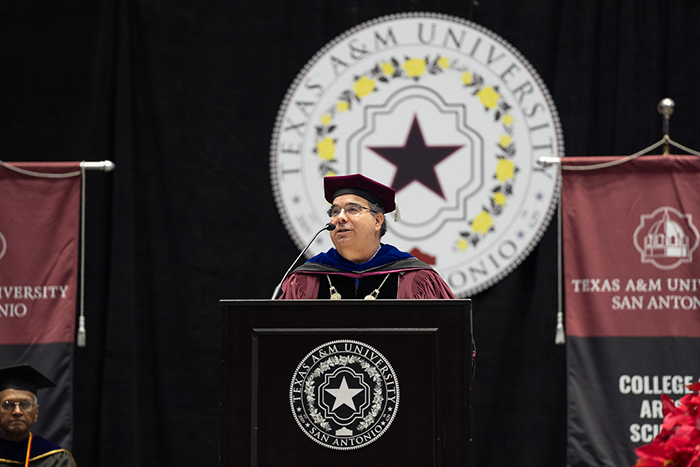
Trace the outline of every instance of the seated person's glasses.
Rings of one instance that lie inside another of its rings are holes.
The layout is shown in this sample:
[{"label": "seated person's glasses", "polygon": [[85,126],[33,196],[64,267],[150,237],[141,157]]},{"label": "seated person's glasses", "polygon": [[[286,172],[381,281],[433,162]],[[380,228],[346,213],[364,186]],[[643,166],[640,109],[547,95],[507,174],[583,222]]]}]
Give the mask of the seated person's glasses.
[{"label": "seated person's glasses", "polygon": [[328,217],[333,218],[339,216],[344,209],[346,215],[351,216],[355,216],[361,213],[363,209],[370,210],[370,208],[362,206],[358,204],[354,203],[349,203],[342,207],[334,205],[327,211]]},{"label": "seated person's glasses", "polygon": [[36,404],[32,401],[28,400],[15,401],[9,400],[4,400],[0,405],[0,409],[4,412],[10,412],[14,411],[15,407],[19,407],[22,411],[26,411],[33,407]]}]

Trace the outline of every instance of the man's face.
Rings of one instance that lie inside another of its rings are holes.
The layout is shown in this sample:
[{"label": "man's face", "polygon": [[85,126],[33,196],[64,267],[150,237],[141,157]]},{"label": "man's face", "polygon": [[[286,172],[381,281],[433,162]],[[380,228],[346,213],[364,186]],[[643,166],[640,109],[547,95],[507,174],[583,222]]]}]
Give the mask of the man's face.
[{"label": "man's face", "polygon": [[29,391],[11,389],[7,389],[0,392],[0,434],[5,440],[18,441],[25,439],[29,436],[29,430],[36,422],[38,418],[39,408],[39,404],[34,404],[29,408],[23,411],[15,403],[10,411],[6,411],[2,406],[5,401],[19,402],[24,401],[29,401],[33,403],[36,401],[35,395]]},{"label": "man's face", "polygon": [[369,211],[369,204],[366,199],[352,194],[346,194],[336,197],[333,201],[333,205],[343,208],[352,203],[363,207],[356,215],[348,215],[344,209],[338,216],[331,218],[331,222],[337,225],[336,229],[330,232],[331,239],[335,247],[343,257],[356,263],[366,262],[376,253],[380,243],[380,231],[384,218],[382,213],[373,213]]}]

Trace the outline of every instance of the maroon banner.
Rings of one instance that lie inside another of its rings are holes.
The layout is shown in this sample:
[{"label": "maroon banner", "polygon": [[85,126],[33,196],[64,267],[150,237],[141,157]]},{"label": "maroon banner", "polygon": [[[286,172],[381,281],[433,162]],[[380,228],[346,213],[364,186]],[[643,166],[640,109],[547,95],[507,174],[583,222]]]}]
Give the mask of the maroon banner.
[{"label": "maroon banner", "polygon": [[73,349],[78,291],[78,267],[79,263],[81,179],[80,163],[0,163],[0,367],[27,362],[55,381],[58,388],[38,391],[42,416],[32,431],[70,449],[72,444],[72,383]]},{"label": "maroon banner", "polygon": [[0,344],[37,344],[73,341],[77,298],[80,207],[80,187],[81,181],[79,163],[24,163],[11,165],[37,173],[56,173],[77,172],[78,176],[62,178],[49,178],[21,173],[0,165]]},{"label": "maroon banner", "polygon": [[633,465],[635,460],[634,448],[652,441],[662,420],[660,394],[665,393],[678,400],[687,391],[684,385],[697,380],[700,375],[697,357],[700,353],[700,187],[700,158],[693,156],[645,156],[615,166],[591,170],[565,170],[569,167],[619,161],[621,157],[565,158],[562,169],[562,201],[569,410],[567,465]]}]

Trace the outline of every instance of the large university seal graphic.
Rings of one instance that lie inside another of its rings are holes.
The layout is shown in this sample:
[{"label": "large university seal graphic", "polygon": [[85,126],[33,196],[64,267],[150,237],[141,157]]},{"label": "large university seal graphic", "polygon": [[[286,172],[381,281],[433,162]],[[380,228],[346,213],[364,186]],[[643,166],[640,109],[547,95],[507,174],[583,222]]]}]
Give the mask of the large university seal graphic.
[{"label": "large university seal graphic", "polygon": [[306,355],[294,372],[290,388],[290,403],[293,416],[304,433],[317,443],[330,449],[349,450],[361,448],[375,441],[387,431],[397,412],[399,401],[399,384],[394,370],[382,354],[369,345],[354,340],[338,340],[323,344]]},{"label": "large university seal graphic", "polygon": [[[290,88],[278,114],[271,147],[271,177],[277,205],[288,232],[300,249],[327,221],[321,180],[326,176],[361,173],[395,189],[402,220],[396,223],[389,221],[384,242],[395,245],[433,266],[458,296],[469,296],[491,286],[518,266],[539,241],[552,216],[559,186],[557,168],[538,165],[538,158],[563,156],[563,140],[558,117],[551,97],[534,69],[514,47],[492,32],[469,21],[442,15],[422,13],[387,16],[355,27],[330,42],[307,63]],[[332,247],[328,238],[321,235],[308,250],[310,257]]]}]

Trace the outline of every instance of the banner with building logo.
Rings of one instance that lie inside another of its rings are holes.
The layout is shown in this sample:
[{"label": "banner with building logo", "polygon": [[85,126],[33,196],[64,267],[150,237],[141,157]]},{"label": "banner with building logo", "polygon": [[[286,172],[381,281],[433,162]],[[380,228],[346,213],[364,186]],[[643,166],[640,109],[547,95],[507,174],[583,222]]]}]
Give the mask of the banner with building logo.
[{"label": "banner with building logo", "polygon": [[[645,156],[618,165],[592,170],[562,170],[563,249],[567,344],[568,411],[567,466],[632,466],[637,458],[633,449],[652,441],[659,431],[663,416],[660,395],[664,393],[677,400],[689,391],[684,387],[700,378],[700,253],[700,158],[693,156]],[[591,158],[569,158],[565,160],[562,169],[580,168],[591,163]],[[596,163],[617,162],[621,157],[594,158]]]},{"label": "banner with building logo", "polygon": [[[388,234],[382,239],[434,266],[457,296],[470,296],[498,282],[521,263],[538,242],[550,220],[555,204],[559,181],[555,167],[544,168],[537,164],[538,157],[563,155],[563,140],[557,112],[546,86],[522,54],[495,33],[464,19],[429,13],[408,13],[381,17],[355,27],[328,43],[301,70],[280,108],[271,146],[271,179],[280,215],[291,237],[301,249],[326,222],[327,204],[323,197],[323,176],[361,173],[395,189],[402,220],[387,222]],[[310,257],[332,247],[327,236],[319,236],[307,251]]]},{"label": "banner with building logo", "polygon": [[67,448],[72,445],[72,376],[78,282],[80,226],[81,178],[80,163],[0,163],[0,367],[28,362],[58,384],[56,388],[40,390],[38,395],[42,413],[32,431]]}]

